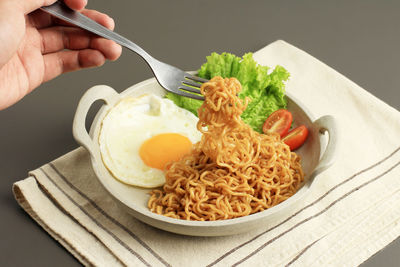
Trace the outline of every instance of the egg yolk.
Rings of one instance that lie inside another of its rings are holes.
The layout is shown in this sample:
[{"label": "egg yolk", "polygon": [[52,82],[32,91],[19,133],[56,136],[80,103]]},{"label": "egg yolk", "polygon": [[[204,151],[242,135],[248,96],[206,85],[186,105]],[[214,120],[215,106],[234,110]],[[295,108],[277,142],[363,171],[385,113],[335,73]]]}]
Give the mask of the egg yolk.
[{"label": "egg yolk", "polygon": [[173,161],[179,161],[184,155],[189,153],[191,149],[192,145],[191,141],[186,137],[176,133],[166,133],[157,135],[145,141],[141,146],[139,152],[141,158],[146,165],[150,167],[159,169],[164,170],[166,163]]}]

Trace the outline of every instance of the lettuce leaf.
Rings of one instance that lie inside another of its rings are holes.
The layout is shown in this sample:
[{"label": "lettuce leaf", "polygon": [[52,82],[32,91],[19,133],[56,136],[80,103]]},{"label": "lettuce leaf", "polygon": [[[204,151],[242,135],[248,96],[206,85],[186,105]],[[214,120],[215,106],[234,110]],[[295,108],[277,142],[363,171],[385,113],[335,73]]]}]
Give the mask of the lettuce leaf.
[{"label": "lettuce leaf", "polygon": [[[248,96],[251,100],[247,108],[241,116],[243,120],[255,130],[262,133],[262,126],[266,118],[274,111],[281,108],[286,108],[287,103],[285,96],[285,81],[287,81],[290,75],[283,67],[278,65],[269,73],[269,67],[257,64],[253,58],[252,53],[247,53],[241,58],[229,53],[216,54],[215,52],[206,58],[207,62],[202,65],[198,72],[198,76],[206,79],[210,79],[215,76],[221,76],[224,78],[234,77],[238,79],[242,86],[242,90],[239,94],[239,98],[243,99]],[[171,93],[167,93],[166,97],[172,100],[175,104],[192,112],[197,116],[197,109],[201,106],[202,101],[192,99],[184,97]]]}]

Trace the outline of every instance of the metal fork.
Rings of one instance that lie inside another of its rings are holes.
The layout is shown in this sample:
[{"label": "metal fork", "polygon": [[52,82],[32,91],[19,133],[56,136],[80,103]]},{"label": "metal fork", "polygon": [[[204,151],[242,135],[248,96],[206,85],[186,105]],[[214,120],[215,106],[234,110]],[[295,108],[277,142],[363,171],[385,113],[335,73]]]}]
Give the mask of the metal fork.
[{"label": "metal fork", "polygon": [[200,91],[199,89],[202,83],[206,82],[209,80],[194,76],[175,67],[160,61],[151,56],[144,50],[133,42],[122,36],[106,28],[82,14],[71,9],[62,2],[58,1],[51,5],[40,8],[44,11],[56,17],[107,39],[112,40],[121,45],[135,52],[144,59],[151,69],[159,84],[168,91],[179,95],[200,100],[204,100],[204,97],[200,95]]}]

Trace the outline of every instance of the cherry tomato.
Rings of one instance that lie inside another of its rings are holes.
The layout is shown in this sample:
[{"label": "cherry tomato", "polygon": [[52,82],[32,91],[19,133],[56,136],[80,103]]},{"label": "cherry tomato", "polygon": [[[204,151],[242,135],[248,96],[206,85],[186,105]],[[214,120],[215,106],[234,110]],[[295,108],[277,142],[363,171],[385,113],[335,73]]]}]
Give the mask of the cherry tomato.
[{"label": "cherry tomato", "polygon": [[295,128],[287,133],[282,139],[282,141],[288,145],[292,151],[300,147],[305,141],[308,135],[308,130],[305,125],[301,125],[301,126]]},{"label": "cherry tomato", "polygon": [[287,134],[293,120],[292,115],[288,110],[284,109],[279,109],[272,113],[266,120],[263,125],[263,132],[266,133],[276,132],[280,134],[281,137]]}]

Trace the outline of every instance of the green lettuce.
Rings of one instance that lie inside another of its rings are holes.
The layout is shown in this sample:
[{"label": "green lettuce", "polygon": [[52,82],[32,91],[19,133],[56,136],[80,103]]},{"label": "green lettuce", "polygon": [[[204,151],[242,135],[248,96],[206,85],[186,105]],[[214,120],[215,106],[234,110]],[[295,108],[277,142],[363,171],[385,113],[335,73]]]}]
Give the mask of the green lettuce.
[{"label": "green lettuce", "polygon": [[[242,90],[239,94],[239,98],[243,99],[248,96],[251,100],[247,108],[241,116],[243,120],[255,130],[262,133],[262,126],[266,118],[274,111],[281,108],[286,108],[287,103],[285,96],[285,86],[284,82],[288,80],[289,74],[283,67],[278,65],[269,73],[269,67],[257,64],[253,58],[252,53],[247,53],[241,58],[229,53],[221,53],[223,54],[212,53],[198,71],[198,76],[207,79],[217,76],[221,76],[225,78],[235,77],[239,80],[242,86]],[[183,97],[172,93],[167,93],[166,97],[172,100],[175,104],[192,112],[197,116],[197,111],[203,101]]]}]

